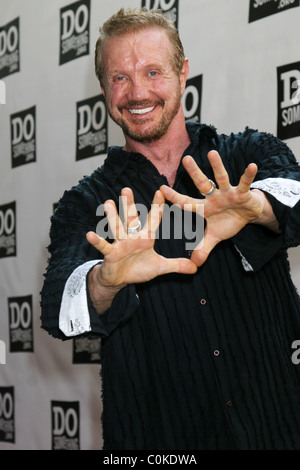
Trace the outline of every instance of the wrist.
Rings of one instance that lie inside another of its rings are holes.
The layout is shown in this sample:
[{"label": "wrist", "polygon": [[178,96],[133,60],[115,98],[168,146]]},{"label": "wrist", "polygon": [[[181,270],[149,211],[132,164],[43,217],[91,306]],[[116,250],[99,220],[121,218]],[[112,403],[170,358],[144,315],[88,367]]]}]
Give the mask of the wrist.
[{"label": "wrist", "polygon": [[268,216],[268,211],[266,211],[266,205],[268,201],[264,193],[261,191],[257,189],[251,189],[251,193],[253,198],[254,196],[257,202],[257,214],[255,218],[251,221],[251,223],[264,225]]},{"label": "wrist", "polygon": [[126,284],[114,286],[105,285],[102,280],[101,275],[102,264],[100,265],[96,265],[90,272],[88,278],[88,287],[90,296],[94,306],[100,314],[104,313],[111,305],[114,298],[117,294]]},{"label": "wrist", "polygon": [[268,199],[264,193],[258,189],[252,189],[251,192],[256,198],[257,200],[261,205],[261,210],[259,215],[255,219],[250,222],[254,224],[262,225],[277,233],[281,233],[278,222],[274,214],[273,209]]}]

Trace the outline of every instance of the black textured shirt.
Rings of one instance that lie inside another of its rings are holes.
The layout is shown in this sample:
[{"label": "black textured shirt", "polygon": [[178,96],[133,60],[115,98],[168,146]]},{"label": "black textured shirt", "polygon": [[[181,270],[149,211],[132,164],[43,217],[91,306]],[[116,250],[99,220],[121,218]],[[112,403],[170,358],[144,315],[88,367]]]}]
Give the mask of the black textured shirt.
[{"label": "black textured shirt", "polygon": [[[150,282],[125,287],[116,296],[110,309],[100,317],[88,298],[92,334],[102,335],[101,367],[103,408],[103,429],[104,449],[192,450],[211,449],[300,449],[300,366],[292,362],[292,342],[300,339],[300,301],[290,274],[286,248],[298,245],[300,238],[300,203],[286,205],[278,195],[288,197],[289,193],[275,185],[273,194],[266,192],[283,232],[278,235],[259,225],[249,224],[236,236],[217,245],[204,265],[193,275],[169,274],[158,277]],[[58,328],[58,317],[63,290],[67,279],[77,266],[102,256],[86,241],[85,235],[90,230],[95,230],[99,219],[96,215],[97,207],[108,199],[114,199],[118,205],[121,189],[126,186],[132,187],[136,203],[150,207],[154,192],[167,181],[143,155],[127,152],[117,147],[112,147],[103,166],[64,194],[52,219],[50,252],[51,256],[42,291],[42,327],[55,337],[67,339]],[[214,149],[219,152],[233,185],[237,184],[248,163],[254,162],[259,166],[256,181],[271,181],[275,178],[300,181],[300,169],[292,153],[286,145],[271,135],[247,129],[242,134],[218,135],[212,127],[189,123],[187,127],[192,142],[185,153],[192,155],[204,173],[213,180],[214,176],[207,158],[208,151]],[[171,226],[169,239],[158,234],[154,248],[165,257],[190,257],[185,236],[174,238]],[[200,197],[189,176],[180,163],[174,187],[177,191],[195,197]]]}]

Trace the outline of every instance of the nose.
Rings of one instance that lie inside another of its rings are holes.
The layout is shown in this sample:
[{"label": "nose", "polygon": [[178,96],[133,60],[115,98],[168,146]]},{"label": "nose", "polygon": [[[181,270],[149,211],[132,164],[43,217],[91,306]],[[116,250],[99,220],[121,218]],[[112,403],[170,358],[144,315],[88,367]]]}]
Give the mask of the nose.
[{"label": "nose", "polygon": [[133,101],[141,101],[149,98],[149,94],[146,83],[145,82],[142,77],[135,77],[130,80],[129,88],[127,93],[128,99],[128,100]]}]

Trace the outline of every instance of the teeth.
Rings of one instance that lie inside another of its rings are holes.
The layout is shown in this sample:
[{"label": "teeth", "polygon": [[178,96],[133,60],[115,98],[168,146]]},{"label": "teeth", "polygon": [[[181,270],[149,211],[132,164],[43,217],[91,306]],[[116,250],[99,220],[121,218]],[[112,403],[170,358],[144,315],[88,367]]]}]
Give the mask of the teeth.
[{"label": "teeth", "polygon": [[151,107],[142,109],[129,109],[130,113],[133,114],[144,114],[149,112],[153,110],[154,108],[154,106]]}]

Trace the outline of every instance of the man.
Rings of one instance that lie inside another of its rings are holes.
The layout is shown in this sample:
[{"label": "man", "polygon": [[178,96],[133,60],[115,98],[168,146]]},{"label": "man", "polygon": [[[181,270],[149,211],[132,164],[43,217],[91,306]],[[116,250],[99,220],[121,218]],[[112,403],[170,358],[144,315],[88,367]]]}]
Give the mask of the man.
[{"label": "man", "polygon": [[[42,326],[53,336],[64,339],[80,334],[102,335],[102,363],[103,429],[104,449],[177,449],[300,449],[300,370],[291,360],[293,341],[300,337],[300,300],[290,277],[286,249],[300,242],[300,168],[288,147],[273,136],[248,129],[237,135],[218,135],[214,128],[193,123],[185,124],[181,101],[188,73],[188,64],[176,29],[158,12],[122,10],[103,24],[95,55],[96,71],[110,116],[124,130],[125,146],[110,148],[104,165],[64,194],[52,219],[50,252],[51,256],[42,292]],[[186,248],[188,239],[183,225],[180,238],[174,233],[175,218],[169,217],[170,235],[166,238],[161,231],[165,213],[171,204],[182,207],[181,217],[191,210],[190,223],[196,236],[202,213],[205,219],[204,239],[191,250]],[[113,241],[97,234],[99,207],[104,209]],[[137,207],[147,207],[148,215],[140,222]]]}]

